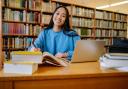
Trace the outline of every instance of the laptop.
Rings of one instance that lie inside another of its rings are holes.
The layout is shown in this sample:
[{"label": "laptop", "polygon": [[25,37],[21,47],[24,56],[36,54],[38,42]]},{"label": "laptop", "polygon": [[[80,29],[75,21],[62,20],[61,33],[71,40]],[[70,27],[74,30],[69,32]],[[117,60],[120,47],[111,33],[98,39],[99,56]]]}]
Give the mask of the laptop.
[{"label": "laptop", "polygon": [[72,58],[71,62],[73,63],[74,62],[82,62],[97,61],[98,60],[100,56],[102,56],[105,52],[105,46],[104,48],[105,44],[105,41],[97,40],[78,40],[76,43],[76,45]]}]

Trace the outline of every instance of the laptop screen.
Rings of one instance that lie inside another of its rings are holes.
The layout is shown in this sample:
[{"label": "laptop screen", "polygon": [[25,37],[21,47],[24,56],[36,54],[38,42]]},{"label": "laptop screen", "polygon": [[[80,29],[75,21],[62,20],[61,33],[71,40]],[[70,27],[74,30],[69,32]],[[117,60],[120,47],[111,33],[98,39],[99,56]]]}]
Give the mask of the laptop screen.
[{"label": "laptop screen", "polygon": [[97,61],[101,55],[103,55],[105,52],[105,46],[104,48],[105,44],[105,41],[97,40],[78,40],[76,43],[76,45],[72,58],[71,62],[80,62],[93,61]]}]

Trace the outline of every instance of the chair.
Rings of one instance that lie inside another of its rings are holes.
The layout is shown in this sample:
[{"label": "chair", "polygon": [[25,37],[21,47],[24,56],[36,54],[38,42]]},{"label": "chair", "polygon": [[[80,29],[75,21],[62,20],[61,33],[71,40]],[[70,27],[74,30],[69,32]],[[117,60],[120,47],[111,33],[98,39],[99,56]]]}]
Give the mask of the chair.
[{"label": "chair", "polygon": [[108,47],[108,51],[112,53],[128,53],[128,39],[126,38],[123,39],[119,38],[114,38],[113,41],[112,45]]}]

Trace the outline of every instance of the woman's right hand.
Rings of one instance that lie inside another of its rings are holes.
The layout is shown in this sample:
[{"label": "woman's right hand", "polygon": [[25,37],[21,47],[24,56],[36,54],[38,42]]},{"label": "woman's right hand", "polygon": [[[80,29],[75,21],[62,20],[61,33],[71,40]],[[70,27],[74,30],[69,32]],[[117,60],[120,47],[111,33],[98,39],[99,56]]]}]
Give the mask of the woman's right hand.
[{"label": "woman's right hand", "polygon": [[29,51],[36,52],[41,51],[41,49],[40,48],[32,47],[31,47]]},{"label": "woman's right hand", "polygon": [[33,48],[34,53],[35,52],[38,52],[42,50],[39,48]]}]

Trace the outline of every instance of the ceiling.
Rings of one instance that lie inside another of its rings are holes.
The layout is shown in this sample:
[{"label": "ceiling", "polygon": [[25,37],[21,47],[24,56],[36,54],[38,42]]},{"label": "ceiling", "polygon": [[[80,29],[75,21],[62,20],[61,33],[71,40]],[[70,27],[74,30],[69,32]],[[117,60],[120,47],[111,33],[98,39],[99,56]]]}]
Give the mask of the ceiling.
[{"label": "ceiling", "polygon": [[[101,6],[107,5],[119,2],[124,1],[128,1],[128,0],[83,0],[84,5],[95,8]],[[120,5],[107,8],[104,8],[104,10],[114,11],[123,13],[127,13],[128,15],[128,3]],[[76,0],[79,1],[83,1],[81,0]]]},{"label": "ceiling", "polygon": [[[128,1],[128,0],[54,0],[57,1],[61,1],[71,3],[78,4],[86,6],[95,8],[99,6],[102,6],[115,3],[123,1]],[[123,13],[127,13],[128,15],[128,3],[126,4],[125,4],[117,6],[106,8],[104,10],[114,11]]]}]

